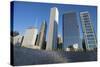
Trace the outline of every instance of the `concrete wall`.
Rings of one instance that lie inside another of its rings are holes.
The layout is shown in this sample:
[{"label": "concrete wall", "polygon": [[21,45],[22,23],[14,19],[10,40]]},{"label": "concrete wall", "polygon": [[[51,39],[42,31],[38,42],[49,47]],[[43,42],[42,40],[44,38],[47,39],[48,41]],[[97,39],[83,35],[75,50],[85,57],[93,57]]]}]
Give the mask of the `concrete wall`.
[{"label": "concrete wall", "polygon": [[22,46],[25,47],[29,48],[38,49],[37,45],[36,47],[35,44],[37,33],[37,29],[35,28],[30,28],[26,30],[23,41]]}]

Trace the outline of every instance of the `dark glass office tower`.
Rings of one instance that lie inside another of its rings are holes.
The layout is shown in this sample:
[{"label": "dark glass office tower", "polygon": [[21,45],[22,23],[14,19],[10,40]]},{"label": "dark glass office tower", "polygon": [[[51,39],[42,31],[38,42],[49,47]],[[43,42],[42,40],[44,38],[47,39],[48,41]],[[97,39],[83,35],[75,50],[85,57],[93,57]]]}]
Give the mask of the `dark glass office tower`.
[{"label": "dark glass office tower", "polygon": [[62,22],[63,27],[62,25],[63,29],[63,48],[65,49],[71,46],[72,44],[72,46],[77,44],[80,48],[80,40],[79,27],[77,19],[77,15],[76,12],[68,12],[63,14],[63,20],[62,18],[63,24]]},{"label": "dark glass office tower", "polygon": [[88,50],[95,49],[97,46],[96,38],[93,27],[90,16],[88,11],[84,11],[86,12],[80,12],[81,23],[82,25],[83,32],[83,36],[85,43],[86,49]]}]

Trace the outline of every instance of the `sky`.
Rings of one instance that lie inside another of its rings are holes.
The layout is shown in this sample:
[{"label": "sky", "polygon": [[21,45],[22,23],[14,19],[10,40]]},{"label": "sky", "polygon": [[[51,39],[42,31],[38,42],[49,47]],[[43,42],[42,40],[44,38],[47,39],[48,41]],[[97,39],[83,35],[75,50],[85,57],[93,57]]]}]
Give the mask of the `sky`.
[{"label": "sky", "polygon": [[45,20],[47,24],[47,35],[48,33],[49,22],[50,16],[50,9],[53,7],[57,7],[59,12],[59,16],[58,27],[58,34],[62,35],[62,16],[64,13],[72,11],[77,13],[77,17],[79,28],[80,34],[80,38],[82,38],[82,29],[80,19],[79,13],[84,11],[88,11],[90,15],[92,23],[93,23],[95,33],[97,33],[97,7],[95,6],[88,6],[88,5],[86,6],[80,5],[64,4],[60,4],[44,3],[28,2],[18,1],[14,1],[14,7],[13,5],[14,10],[15,11],[10,13],[13,15],[13,22],[10,23],[13,23],[14,28],[13,29],[14,31],[18,31],[21,35],[24,35],[26,29],[30,27],[36,27],[39,31],[42,22]]}]

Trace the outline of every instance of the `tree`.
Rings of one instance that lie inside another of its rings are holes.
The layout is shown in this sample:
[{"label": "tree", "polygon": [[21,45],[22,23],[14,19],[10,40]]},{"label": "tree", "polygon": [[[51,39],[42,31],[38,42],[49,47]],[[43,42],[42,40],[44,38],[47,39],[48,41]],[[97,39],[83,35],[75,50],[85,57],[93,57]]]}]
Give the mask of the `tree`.
[{"label": "tree", "polygon": [[86,46],[84,38],[82,41],[82,46],[84,51],[86,51]]},{"label": "tree", "polygon": [[74,51],[73,45],[69,45],[68,48],[70,48],[71,51]]},{"label": "tree", "polygon": [[19,33],[18,31],[17,31],[11,31],[11,36],[14,37],[20,34]]}]

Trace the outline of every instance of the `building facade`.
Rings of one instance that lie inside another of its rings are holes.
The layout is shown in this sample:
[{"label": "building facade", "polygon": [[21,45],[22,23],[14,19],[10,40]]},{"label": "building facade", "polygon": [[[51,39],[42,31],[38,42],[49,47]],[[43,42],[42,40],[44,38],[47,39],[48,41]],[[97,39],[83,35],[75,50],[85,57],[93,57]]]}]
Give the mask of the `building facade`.
[{"label": "building facade", "polygon": [[62,22],[63,20],[62,24],[63,26],[62,27],[63,31],[62,29],[63,33],[63,48],[65,49],[69,47],[71,45],[77,44],[80,45],[81,48],[80,38],[79,29],[79,27],[77,19],[77,13],[75,12],[66,12],[68,13],[64,13],[63,15]]},{"label": "building facade", "polygon": [[30,48],[34,49],[38,49],[40,47],[36,46],[35,45],[37,34],[37,28],[28,28],[25,33],[22,45],[22,47]]},{"label": "building facade", "polygon": [[80,12],[81,23],[82,25],[83,34],[83,38],[85,42],[86,49],[89,50],[96,48],[97,48],[96,35],[95,35],[92,23],[91,18],[88,11],[84,11],[86,12]]},{"label": "building facade", "polygon": [[36,44],[36,46],[39,46],[39,49],[43,49],[47,46],[45,44],[46,36],[46,32],[47,26],[46,21],[43,21],[43,23],[41,25],[40,31],[39,32]]},{"label": "building facade", "polygon": [[63,41],[62,42],[62,37],[59,33],[57,41],[57,49],[60,50],[62,49],[62,45]]},{"label": "building facade", "polygon": [[17,46],[21,46],[23,41],[23,39],[24,37],[20,35],[16,35],[18,36],[12,37],[13,38],[12,42],[13,40],[13,45]]},{"label": "building facade", "polygon": [[57,48],[57,43],[58,29],[58,9],[56,7],[52,7],[54,8],[51,8],[50,15],[49,27],[48,34],[47,43],[46,50],[52,50]]}]

